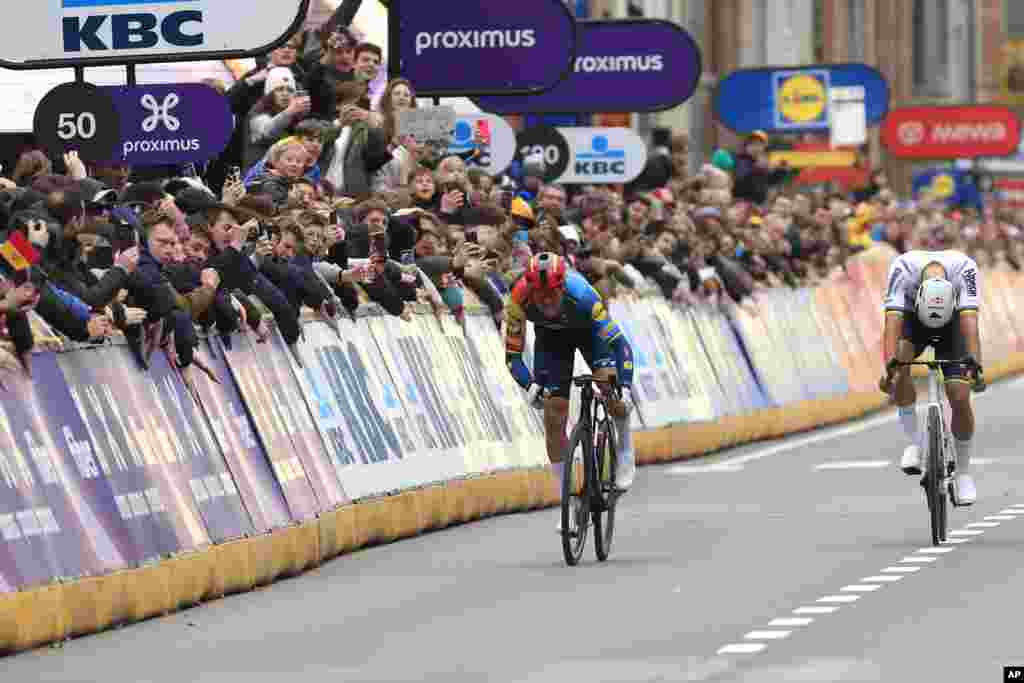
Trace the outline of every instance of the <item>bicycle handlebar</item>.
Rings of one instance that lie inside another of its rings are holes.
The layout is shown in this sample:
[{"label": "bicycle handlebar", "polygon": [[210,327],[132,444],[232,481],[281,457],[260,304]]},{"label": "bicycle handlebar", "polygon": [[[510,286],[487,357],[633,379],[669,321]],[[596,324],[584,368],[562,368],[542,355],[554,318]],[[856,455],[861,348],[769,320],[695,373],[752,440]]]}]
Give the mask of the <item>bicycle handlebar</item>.
[{"label": "bicycle handlebar", "polygon": [[609,380],[603,380],[591,375],[581,375],[573,378],[573,384],[578,387],[582,387],[588,384],[595,384],[603,386],[609,386],[614,388],[618,388],[619,384],[616,376]]}]

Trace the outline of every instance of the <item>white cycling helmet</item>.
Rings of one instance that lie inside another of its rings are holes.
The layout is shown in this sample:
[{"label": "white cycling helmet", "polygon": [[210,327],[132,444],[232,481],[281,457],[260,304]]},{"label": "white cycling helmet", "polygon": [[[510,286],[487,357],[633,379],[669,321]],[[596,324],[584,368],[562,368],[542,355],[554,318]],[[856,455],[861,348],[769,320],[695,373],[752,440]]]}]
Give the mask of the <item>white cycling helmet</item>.
[{"label": "white cycling helmet", "polygon": [[955,305],[955,291],[952,283],[943,278],[931,278],[922,282],[917,292],[915,306],[917,315],[922,324],[929,328],[935,329],[943,327],[950,322],[953,316]]}]

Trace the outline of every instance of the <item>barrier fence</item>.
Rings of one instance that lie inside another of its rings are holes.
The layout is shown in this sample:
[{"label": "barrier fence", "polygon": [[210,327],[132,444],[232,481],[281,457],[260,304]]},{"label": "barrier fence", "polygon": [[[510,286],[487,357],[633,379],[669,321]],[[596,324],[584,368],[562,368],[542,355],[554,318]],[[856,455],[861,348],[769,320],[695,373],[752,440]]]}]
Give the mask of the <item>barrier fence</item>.
[{"label": "barrier fence", "polygon": [[[497,512],[541,506],[557,501],[557,486],[547,472],[541,416],[529,407],[506,369],[500,335],[487,311],[473,311],[460,326],[452,316],[420,311],[408,322],[367,306],[336,329],[316,320],[305,322],[300,367],[277,334],[264,346],[247,336],[205,338],[201,350],[220,382],[195,372],[195,396],[158,353],[148,373],[138,369],[126,347],[114,345],[33,355],[33,377],[5,375],[0,401],[0,650],[9,651],[167,611],[193,601],[253,587],[374,540],[387,540]],[[854,258],[847,273],[811,290],[762,292],[744,306],[678,308],[659,298],[610,302],[634,349],[637,446],[641,463],[672,459],[842,420],[882,407],[887,400],[875,388],[881,373],[882,297],[892,252],[878,248]],[[991,378],[1019,370],[1024,356],[1023,275],[992,271],[985,276],[981,326],[985,362]]]}]

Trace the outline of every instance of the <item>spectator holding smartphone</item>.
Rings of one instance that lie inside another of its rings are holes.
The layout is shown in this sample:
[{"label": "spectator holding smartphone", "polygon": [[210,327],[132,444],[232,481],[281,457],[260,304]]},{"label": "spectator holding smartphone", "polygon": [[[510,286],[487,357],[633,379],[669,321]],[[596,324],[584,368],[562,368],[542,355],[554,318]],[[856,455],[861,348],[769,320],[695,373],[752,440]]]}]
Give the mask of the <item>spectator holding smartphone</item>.
[{"label": "spectator holding smartphone", "polygon": [[265,96],[251,111],[248,118],[248,142],[244,156],[244,167],[249,168],[261,160],[275,143],[286,136],[291,129],[311,112],[311,98],[306,94],[298,94],[294,74],[287,68],[276,68],[271,70],[267,77],[264,90]]}]

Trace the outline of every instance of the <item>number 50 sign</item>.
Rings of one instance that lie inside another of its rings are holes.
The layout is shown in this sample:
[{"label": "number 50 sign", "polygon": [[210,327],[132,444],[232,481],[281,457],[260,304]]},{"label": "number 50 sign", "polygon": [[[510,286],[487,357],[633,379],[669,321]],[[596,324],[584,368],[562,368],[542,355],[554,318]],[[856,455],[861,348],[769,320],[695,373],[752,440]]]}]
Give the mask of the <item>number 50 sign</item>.
[{"label": "number 50 sign", "polygon": [[34,118],[34,132],[38,142],[48,153],[58,156],[75,149],[83,159],[89,161],[108,160],[111,150],[116,149],[121,136],[119,115],[113,99],[96,86],[84,83],[67,83],[58,86],[45,95],[36,110]]}]

